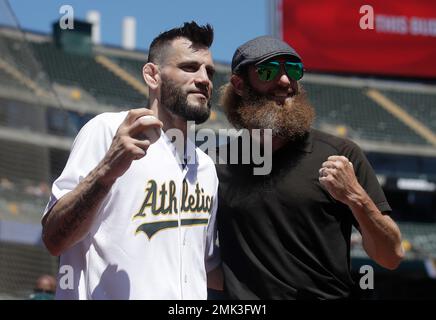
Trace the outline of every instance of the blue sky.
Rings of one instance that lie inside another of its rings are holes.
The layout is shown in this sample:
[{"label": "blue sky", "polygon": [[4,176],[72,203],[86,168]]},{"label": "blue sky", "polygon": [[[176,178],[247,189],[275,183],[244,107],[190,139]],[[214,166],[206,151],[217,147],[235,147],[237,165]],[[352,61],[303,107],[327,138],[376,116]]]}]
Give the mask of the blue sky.
[{"label": "blue sky", "polygon": [[268,33],[268,19],[267,0],[159,0],[155,1],[145,0],[115,0],[111,1],[95,0],[61,0],[42,0],[38,1],[18,0],[9,0],[11,6],[15,13],[22,28],[33,30],[46,33],[51,33],[51,23],[59,19],[63,15],[58,12],[62,5],[72,5],[75,19],[84,19],[88,10],[99,10],[101,17],[101,34],[102,42],[106,44],[121,45],[121,27],[123,16],[135,16],[137,25],[136,44],[139,49],[147,49],[153,37],[163,31],[179,25],[186,21],[194,20],[202,24],[211,23],[215,30],[215,40],[211,50],[216,61],[230,63],[235,48],[251,38]]}]

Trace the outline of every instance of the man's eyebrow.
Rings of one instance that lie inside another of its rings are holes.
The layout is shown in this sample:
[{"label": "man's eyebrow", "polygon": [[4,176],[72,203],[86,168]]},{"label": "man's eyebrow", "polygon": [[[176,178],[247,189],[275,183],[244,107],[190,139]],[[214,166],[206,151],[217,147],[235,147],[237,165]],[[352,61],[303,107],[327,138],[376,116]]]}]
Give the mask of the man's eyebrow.
[{"label": "man's eyebrow", "polygon": [[[201,63],[195,60],[186,60],[178,63],[178,66],[183,66],[192,65],[199,66],[203,63]],[[210,72],[211,72],[215,73],[216,71],[215,67],[212,65],[206,65],[206,69]]]},{"label": "man's eyebrow", "polygon": [[185,65],[200,65],[200,63],[198,61],[194,60],[184,60],[186,61],[182,61],[177,64],[182,66]]}]

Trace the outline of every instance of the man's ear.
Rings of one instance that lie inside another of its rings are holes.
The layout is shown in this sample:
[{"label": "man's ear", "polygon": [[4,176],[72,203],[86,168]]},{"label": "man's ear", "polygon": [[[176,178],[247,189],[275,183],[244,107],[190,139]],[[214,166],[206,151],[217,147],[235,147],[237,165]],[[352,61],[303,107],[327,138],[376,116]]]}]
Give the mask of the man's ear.
[{"label": "man's ear", "polygon": [[230,81],[235,90],[235,91],[238,95],[242,96],[244,85],[244,80],[238,75],[233,74],[230,79]]},{"label": "man's ear", "polygon": [[149,62],[150,63],[145,64],[142,71],[143,71],[143,76],[144,80],[150,89],[156,89],[158,86],[160,82],[160,73],[158,67],[158,66],[153,63]]}]

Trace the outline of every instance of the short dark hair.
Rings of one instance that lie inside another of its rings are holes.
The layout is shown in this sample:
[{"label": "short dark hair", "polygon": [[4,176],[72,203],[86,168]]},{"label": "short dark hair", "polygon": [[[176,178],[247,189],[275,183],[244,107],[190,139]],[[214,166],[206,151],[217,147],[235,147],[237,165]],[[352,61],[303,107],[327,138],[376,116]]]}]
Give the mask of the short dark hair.
[{"label": "short dark hair", "polygon": [[148,58],[148,62],[157,63],[162,62],[165,52],[167,48],[170,44],[172,40],[176,39],[181,37],[189,39],[194,45],[200,45],[205,47],[210,48],[213,41],[214,34],[212,26],[209,23],[203,26],[199,26],[196,22],[193,21],[189,22],[185,22],[182,27],[172,29],[164,32],[158,35],[152,42],[149,49]]}]

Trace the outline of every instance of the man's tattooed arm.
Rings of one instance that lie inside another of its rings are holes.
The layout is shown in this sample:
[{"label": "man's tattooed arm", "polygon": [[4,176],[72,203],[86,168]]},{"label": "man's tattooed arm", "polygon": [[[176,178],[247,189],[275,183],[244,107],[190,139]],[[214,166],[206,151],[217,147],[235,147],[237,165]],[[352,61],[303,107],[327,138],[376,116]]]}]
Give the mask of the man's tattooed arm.
[{"label": "man's tattooed arm", "polygon": [[102,202],[108,193],[112,184],[107,182],[103,183],[99,177],[98,167],[96,168],[73,190],[60,199],[46,215],[43,220],[43,240],[51,254],[55,255],[59,255],[65,250],[72,246],[85,237],[88,233],[95,217]]}]

